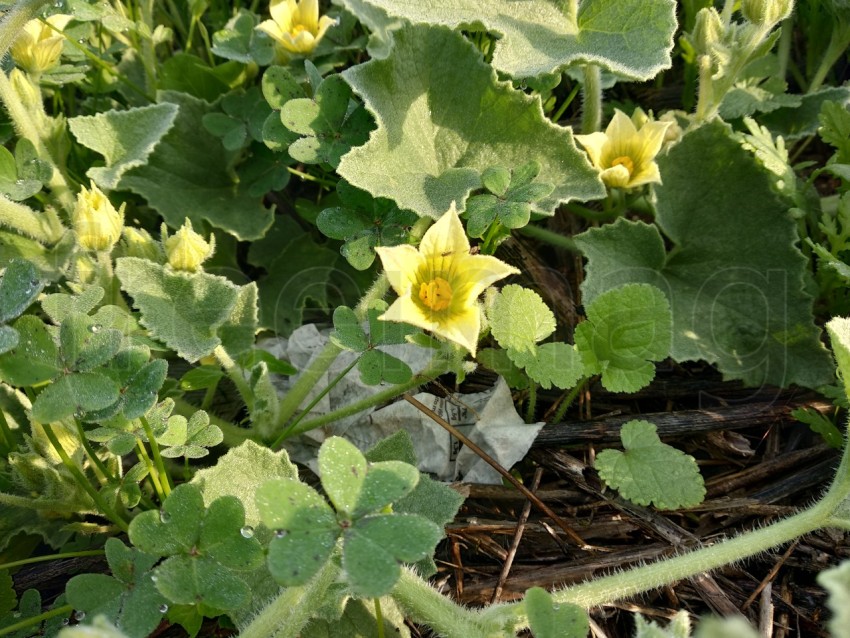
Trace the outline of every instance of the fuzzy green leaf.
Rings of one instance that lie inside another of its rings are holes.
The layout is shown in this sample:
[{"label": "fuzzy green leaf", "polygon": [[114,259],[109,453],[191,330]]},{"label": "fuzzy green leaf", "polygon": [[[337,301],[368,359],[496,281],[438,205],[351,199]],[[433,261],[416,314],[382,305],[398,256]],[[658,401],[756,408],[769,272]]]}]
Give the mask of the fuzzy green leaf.
[{"label": "fuzzy green leaf", "polygon": [[[544,118],[538,100],[497,81],[493,68],[483,62],[477,49],[461,36],[444,28],[406,27],[394,33],[394,46],[389,57],[352,67],[342,74],[374,115],[379,126],[364,145],[353,149],[342,158],[338,171],[348,182],[377,196],[392,198],[400,207],[437,219],[455,202],[461,210],[470,191],[481,186],[480,172],[494,165],[519,166],[535,159],[541,166],[540,181],[556,185],[551,196],[533,205],[535,212],[551,215],[559,203],[575,199],[585,200],[603,197],[604,190],[596,172],[576,147],[569,129],[558,127]],[[429,73],[412,73],[410,68],[427,68]]]},{"label": "fuzzy green leaf", "polygon": [[817,134],[820,124],[819,117],[823,104],[829,101],[845,106],[850,102],[850,87],[844,86],[826,87],[812,93],[801,95],[800,106],[779,108],[769,113],[759,115],[759,123],[769,128],[774,135],[780,135],[788,142],[797,140]]},{"label": "fuzzy green leaf", "polygon": [[324,442],[319,451],[318,458],[319,472],[324,489],[337,511],[352,514],[355,510],[367,474],[367,462],[364,456],[352,443],[340,437],[330,437]]},{"label": "fuzzy green leaf", "polygon": [[259,522],[259,514],[255,500],[255,493],[260,485],[273,478],[297,479],[298,474],[296,466],[291,463],[285,450],[274,452],[267,447],[259,445],[249,440],[230,450],[218,460],[215,466],[198,470],[191,482],[201,488],[203,492],[204,502],[208,505],[221,496],[232,495],[239,499],[245,510],[246,525],[256,527]]},{"label": "fuzzy green leaf", "polygon": [[119,330],[104,328],[91,317],[84,314],[73,314],[66,318],[60,326],[60,351],[65,369],[88,372],[104,364],[115,356],[120,348],[123,336]]},{"label": "fuzzy green leaf", "polygon": [[122,175],[119,187],[130,190],[146,198],[172,228],[181,227],[187,216],[196,228],[202,228],[205,221],[213,226],[224,230],[241,240],[260,238],[272,222],[272,211],[264,208],[260,199],[249,195],[235,183],[232,175],[226,170],[232,161],[231,154],[224,149],[219,139],[205,130],[201,122],[204,115],[214,108],[207,103],[184,93],[166,91],[160,95],[167,102],[180,108],[173,126],[160,141],[143,166],[132,168]]},{"label": "fuzzy green leaf", "polygon": [[[678,361],[702,359],[717,365],[726,378],[739,379],[754,387],[766,383],[784,387],[793,383],[813,388],[829,383],[833,375],[828,354],[821,344],[812,316],[812,299],[804,288],[806,261],[796,246],[797,236],[796,223],[788,214],[789,204],[776,196],[773,177],[734,140],[721,122],[706,124],[688,135],[659,160],[663,184],[657,188],[657,227],[622,219],[582,234],[575,240],[588,259],[587,274],[582,289],[587,304],[609,289],[628,282],[652,283],[666,293],[673,313],[673,345],[670,354]],[[667,255],[659,227],[676,247]],[[699,189],[693,186],[695,176],[699,176]]]},{"label": "fuzzy green leaf", "polygon": [[234,309],[241,297],[241,289],[224,278],[201,272],[190,274],[169,270],[162,266],[143,259],[125,257],[117,260],[116,273],[125,291],[133,298],[134,304],[141,312],[143,324],[149,329],[151,336],[161,340],[188,361],[193,362],[211,353],[222,341],[218,334],[221,327],[230,320]]},{"label": "fuzzy green leaf", "polygon": [[85,174],[103,189],[115,189],[124,173],[133,168],[143,166],[160,141],[174,125],[178,110],[177,105],[166,102],[142,107],[102,112],[92,116],[78,116],[68,120],[69,129],[80,144],[104,156],[106,163],[104,167],[91,167]]},{"label": "fuzzy green leaf", "polygon": [[0,282],[0,324],[6,323],[17,317],[29,307],[41,291],[44,285],[38,272],[33,265],[22,259],[13,259],[6,267]]},{"label": "fuzzy green leaf", "polygon": [[553,386],[562,389],[572,388],[586,372],[581,357],[574,346],[559,341],[538,346],[534,352],[528,351],[522,352],[508,349],[508,355],[515,364],[524,369],[527,375],[545,389],[549,389]]},{"label": "fuzzy green leaf", "polygon": [[19,333],[13,328],[8,326],[0,325],[0,354],[6,353],[16,347],[19,343]]},{"label": "fuzzy green leaf", "polygon": [[432,553],[436,544],[442,536],[442,529],[424,517],[407,514],[369,516],[359,520],[344,533],[343,565],[351,588],[355,595],[372,598],[388,594],[400,576],[400,562],[412,562],[420,560]]},{"label": "fuzzy green leaf", "polygon": [[634,80],[647,80],[671,65],[670,53],[676,28],[675,3],[671,0],[664,0],[648,3],[641,0],[583,0],[578,9],[578,25],[571,24],[557,3],[544,0],[523,0],[516,2],[501,2],[497,0],[431,0],[425,3],[414,0],[366,0],[368,4],[382,8],[391,15],[405,18],[414,23],[437,24],[498,34],[492,63],[496,69],[516,78],[529,78],[558,72],[569,66],[589,62]]},{"label": "fuzzy green leaf", "polygon": [[398,461],[386,461],[370,464],[353,512],[354,517],[359,517],[370,513],[377,512],[409,494],[417,486],[420,476],[419,471],[412,465]]},{"label": "fuzzy green leaf", "polygon": [[246,583],[229,569],[214,560],[202,557],[194,558],[184,555],[177,555],[169,558],[157,567],[155,571],[157,588],[171,603],[193,605],[201,603],[213,609],[227,611],[240,609],[250,601],[251,591]]},{"label": "fuzzy green leaf", "polygon": [[822,572],[817,576],[817,582],[827,590],[829,594],[827,604],[832,612],[832,616],[829,622],[829,626],[832,638],[850,638],[850,561],[845,560],[838,566]]},{"label": "fuzzy green leaf", "polygon": [[40,319],[31,315],[24,315],[14,322],[13,327],[19,335],[18,345],[12,350],[0,357],[0,379],[14,386],[31,386],[55,378],[62,370],[59,360],[58,348],[46,326]]},{"label": "fuzzy green leaf", "polygon": [[610,449],[604,450],[597,455],[595,466],[600,476],[608,486],[618,490],[623,497],[640,505],[653,504],[660,509],[673,509],[698,505],[705,496],[704,483],[695,460],[690,456],[660,441],[656,433],[656,426],[648,421],[634,420],[623,425],[620,433],[625,452]]},{"label": "fuzzy green leaf", "polygon": [[352,309],[345,306],[340,306],[335,309],[333,316],[334,331],[329,338],[340,347],[357,352],[363,352],[368,348],[369,342],[365,333],[356,315]]},{"label": "fuzzy green leaf", "polygon": [[79,373],[64,376],[54,381],[39,394],[33,404],[33,417],[38,421],[46,423],[56,421],[75,414],[104,409],[114,404],[119,399],[119,389],[116,383],[104,375],[97,373]]},{"label": "fuzzy green leaf", "polygon": [[17,607],[17,595],[14,588],[14,582],[11,576],[7,570],[0,570],[0,618]]},{"label": "fuzzy green leaf", "polygon": [[581,607],[569,603],[557,605],[553,604],[551,595],[545,590],[539,587],[532,587],[526,593],[524,601],[530,628],[535,638],[586,638],[589,631],[589,622],[587,614]]},{"label": "fuzzy green leaf", "polygon": [[823,103],[819,117],[820,125],[819,134],[822,140],[837,149],[832,161],[841,164],[850,164],[850,113],[844,104],[828,101]]},{"label": "fuzzy green leaf", "polygon": [[524,352],[533,352],[536,343],[546,338],[554,332],[556,324],[554,315],[539,295],[533,291],[514,284],[503,287],[487,313],[493,335],[503,348]]},{"label": "fuzzy green leaf", "polygon": [[672,320],[669,303],[661,290],[649,284],[627,284],[599,295],[587,307],[587,321],[583,322],[576,328],[575,335],[576,346],[583,362],[585,374],[601,374],[603,387],[614,392],[634,392],[649,384],[655,376],[655,369],[652,362],[661,360],[669,355],[672,335]]},{"label": "fuzzy green leaf", "polygon": [[195,486],[185,484],[175,488],[164,502],[161,511],[150,510],[143,512],[134,518],[130,523],[129,537],[132,544],[147,553],[157,556],[166,556],[190,552],[197,541],[204,512],[203,496]]},{"label": "fuzzy green leaf", "polygon": [[43,311],[56,323],[60,324],[68,317],[76,313],[88,314],[97,307],[106,292],[102,287],[94,285],[87,287],[78,294],[55,293],[46,295],[41,302]]},{"label": "fuzzy green leaf", "polygon": [[371,349],[362,354],[358,362],[357,367],[360,373],[362,382],[367,385],[376,385],[382,382],[393,384],[405,383],[411,379],[413,375],[411,368],[403,361],[379,349]]}]

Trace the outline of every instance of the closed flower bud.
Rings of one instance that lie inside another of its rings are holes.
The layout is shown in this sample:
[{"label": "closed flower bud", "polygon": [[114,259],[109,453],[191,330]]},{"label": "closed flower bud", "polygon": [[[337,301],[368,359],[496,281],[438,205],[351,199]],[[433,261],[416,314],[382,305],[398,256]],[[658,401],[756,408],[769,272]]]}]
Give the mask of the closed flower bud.
[{"label": "closed flower bud", "polygon": [[193,230],[191,221],[187,218],[183,226],[172,235],[164,240],[165,249],[168,262],[173,269],[191,272],[198,270],[203,262],[213,254],[214,248],[214,235],[208,243],[200,234]]},{"label": "closed flower bud", "polygon": [[122,232],[124,252],[127,256],[135,257],[145,259],[156,262],[161,262],[163,257],[163,252],[159,243],[154,240],[146,230],[129,227],[125,227]]},{"label": "closed flower bud", "polygon": [[13,90],[27,110],[38,112],[42,111],[40,92],[26,74],[17,69],[12,69],[9,75],[9,80]]},{"label": "closed flower bud", "polygon": [[77,237],[78,244],[85,250],[96,251],[109,251],[120,238],[123,225],[124,205],[117,211],[103,192],[92,182],[90,190],[83,187],[77,196],[75,208],[72,213],[72,224]]},{"label": "closed flower bud", "polygon": [[724,34],[724,29],[720,14],[712,7],[701,9],[697,14],[693,30],[691,34],[692,43],[698,54],[703,55],[710,55],[713,51],[716,45],[722,41]]},{"label": "closed flower bud", "polygon": [[69,15],[57,14],[49,17],[44,21],[38,19],[29,21],[24,27],[10,49],[11,56],[17,65],[33,75],[39,75],[57,65],[61,56],[64,39],[61,32],[73,17]]},{"label": "closed flower bud", "polygon": [[758,25],[771,27],[789,16],[793,8],[793,0],[742,0],[741,7],[741,11],[744,17],[750,22]]}]

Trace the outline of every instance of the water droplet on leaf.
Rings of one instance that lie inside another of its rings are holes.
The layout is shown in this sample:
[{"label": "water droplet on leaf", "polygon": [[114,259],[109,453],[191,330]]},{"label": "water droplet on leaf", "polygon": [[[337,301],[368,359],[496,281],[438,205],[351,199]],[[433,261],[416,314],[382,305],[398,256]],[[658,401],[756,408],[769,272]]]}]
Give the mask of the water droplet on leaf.
[{"label": "water droplet on leaf", "polygon": [[288,533],[287,530],[281,529],[280,529],[275,532],[275,537],[278,538],[282,538],[286,537]]},{"label": "water droplet on leaf", "polygon": [[86,613],[81,610],[79,610],[74,612],[73,616],[76,621],[81,621],[86,617]]},{"label": "water droplet on leaf", "polygon": [[253,527],[246,525],[240,529],[240,532],[243,537],[249,539],[254,537],[254,531]]},{"label": "water droplet on leaf", "polygon": [[168,512],[164,510],[160,510],[160,519],[162,523],[166,523],[170,522],[171,518],[171,516]]},{"label": "water droplet on leaf", "polygon": [[163,614],[167,612],[169,608],[167,604],[163,603],[158,607],[158,611]]}]

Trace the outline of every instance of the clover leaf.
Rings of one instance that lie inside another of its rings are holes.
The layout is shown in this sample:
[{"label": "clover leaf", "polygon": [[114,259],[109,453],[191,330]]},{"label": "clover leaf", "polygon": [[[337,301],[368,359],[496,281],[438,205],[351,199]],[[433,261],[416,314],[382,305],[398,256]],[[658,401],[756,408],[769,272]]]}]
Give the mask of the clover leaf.
[{"label": "clover leaf", "polygon": [[14,155],[4,147],[0,148],[0,192],[13,201],[22,201],[40,192],[44,184],[51,179],[53,170],[50,164],[39,159],[32,142],[24,138],[18,141],[15,147]]},{"label": "clover leaf", "polygon": [[623,497],[640,505],[653,504],[660,509],[673,509],[698,505],[705,496],[704,483],[694,458],[660,441],[654,424],[643,420],[631,420],[621,428],[621,438],[625,451],[603,450],[597,455],[595,466],[600,476],[608,486],[618,490]]},{"label": "clover leaf", "polygon": [[81,574],[70,579],[66,586],[67,601],[79,612],[84,612],[87,624],[97,615],[103,615],[130,638],[146,638],[157,627],[163,615],[166,600],[157,590],[150,572],[157,560],[156,557],[126,546],[117,538],[109,538],[105,543],[106,558],[113,575],[100,574]]},{"label": "clover leaf", "polygon": [[184,457],[188,459],[202,458],[210,453],[207,448],[217,446],[223,439],[223,433],[219,427],[210,423],[209,417],[205,411],[196,411],[189,420],[180,415],[173,415],[168,419],[166,431],[157,437],[157,442],[162,446],[161,455],[168,458]]},{"label": "clover leaf", "polygon": [[302,136],[289,146],[289,153],[292,158],[308,164],[327,163],[336,169],[342,157],[353,147],[364,143],[375,126],[373,118],[361,104],[350,104],[352,90],[340,75],[330,75],[318,85],[312,98],[291,99],[282,106],[280,117],[285,127]]},{"label": "clover leaf", "polygon": [[344,206],[326,208],[320,212],[316,220],[319,230],[330,238],[345,241],[340,252],[356,270],[364,270],[371,266],[375,258],[374,247],[379,246],[394,246],[407,241],[409,228],[419,218],[411,211],[402,210],[390,200],[383,198],[373,198],[366,192],[350,185],[344,180],[340,180],[337,185],[337,193]]},{"label": "clover leaf", "polygon": [[512,171],[499,165],[485,169],[481,177],[483,185],[490,193],[471,197],[467,202],[466,213],[468,219],[467,232],[472,237],[483,238],[493,223],[497,221],[506,229],[520,228],[529,222],[533,203],[548,197],[555,188],[553,184],[532,182],[542,170],[539,162],[533,160]]},{"label": "clover leaf", "polygon": [[257,21],[256,15],[244,10],[240,10],[238,14],[222,29],[213,33],[211,52],[223,58],[247,64],[256,64],[264,67],[272,62],[275,54],[274,47],[274,42],[265,32],[255,29]]},{"label": "clover leaf", "polygon": [[586,308],[587,320],[579,324],[575,332],[575,342],[585,367],[585,374],[601,374],[602,385],[612,392],[634,392],[650,383],[655,375],[655,368],[652,362],[661,360],[669,355],[672,341],[672,317],[669,304],[663,292],[651,284],[628,284],[611,290],[596,297]]},{"label": "clover leaf", "polygon": [[6,267],[0,280],[0,324],[4,324],[21,315],[32,303],[40,293],[44,285],[37,270],[30,262],[17,258],[11,260]]},{"label": "clover leaf", "polygon": [[302,585],[311,579],[330,558],[340,538],[342,547],[342,562],[350,588],[355,595],[367,597],[383,596],[390,591],[400,575],[399,563],[417,561],[428,556],[441,536],[443,530],[426,518],[415,514],[387,513],[388,505],[412,492],[418,482],[420,474],[414,467],[399,461],[385,461],[369,465],[362,453],[350,443],[338,437],[330,437],[319,451],[319,466],[323,486],[337,512],[312,488],[294,479],[272,479],[258,489],[256,499],[261,521],[276,532],[269,546],[268,566],[275,579],[284,586]]},{"label": "clover leaf", "polygon": [[246,527],[244,509],[237,498],[228,495],[218,498],[205,508],[202,494],[196,485],[184,484],[175,488],[163,504],[161,511],[147,511],[138,515],[130,524],[129,535],[131,542],[143,552],[168,558],[153,570],[157,590],[172,603],[191,605],[201,604],[214,609],[227,611],[237,609],[247,604],[251,597],[251,589],[235,572],[252,570],[261,564],[263,555],[260,544],[253,536],[253,529]]},{"label": "clover leaf", "polygon": [[524,602],[529,621],[529,625],[535,638],[585,638],[589,631],[589,622],[587,614],[581,607],[570,603],[554,605],[551,596],[546,590],[539,587],[532,587],[526,593]]}]

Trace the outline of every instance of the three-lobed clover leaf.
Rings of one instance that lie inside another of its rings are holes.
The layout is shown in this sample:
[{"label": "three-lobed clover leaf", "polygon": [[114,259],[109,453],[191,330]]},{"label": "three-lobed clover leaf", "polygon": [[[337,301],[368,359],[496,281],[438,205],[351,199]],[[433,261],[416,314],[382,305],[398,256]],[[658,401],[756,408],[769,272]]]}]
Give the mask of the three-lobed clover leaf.
[{"label": "three-lobed clover leaf", "polygon": [[551,595],[541,587],[532,587],[526,593],[524,600],[525,609],[529,620],[529,626],[535,638],[586,638],[589,631],[589,620],[586,611],[577,605],[567,603],[561,604],[554,604]]},{"label": "three-lobed clover leaf", "polygon": [[632,420],[622,426],[621,438],[625,452],[609,449],[601,451],[596,458],[595,466],[600,476],[609,487],[617,489],[624,498],[640,505],[653,504],[660,509],[674,509],[698,505],[705,496],[704,482],[694,458],[660,441],[654,424],[643,420]]},{"label": "three-lobed clover leaf", "polygon": [[256,15],[241,9],[234,18],[230,20],[224,28],[213,33],[211,52],[223,58],[247,64],[268,65],[274,60],[275,52],[274,41],[264,32],[255,28],[258,21]]},{"label": "three-lobed clover leaf", "polygon": [[262,549],[251,528],[245,526],[244,508],[236,497],[223,496],[215,500],[206,508],[199,488],[190,484],[183,484],[174,489],[164,502],[160,511],[147,511],[138,515],[130,524],[129,535],[131,542],[143,552],[167,559],[152,570],[158,591],[172,603],[191,605],[201,604],[214,609],[226,611],[241,608],[251,599],[251,590],[237,572],[252,570],[262,563],[263,556]]},{"label": "three-lobed clover leaf", "polygon": [[362,104],[351,103],[352,90],[340,75],[332,75],[327,77],[317,86],[313,97],[293,99],[283,104],[280,115],[283,125],[291,131],[303,136],[289,145],[289,153],[292,158],[308,164],[326,163],[335,168],[339,165],[341,158],[353,147],[364,143],[374,127],[374,120]]},{"label": "three-lobed clover leaf", "polygon": [[294,479],[279,478],[268,481],[257,490],[256,501],[261,521],[276,532],[269,546],[268,566],[275,579],[286,587],[304,584],[323,567],[341,538],[343,565],[351,591],[357,596],[378,597],[389,592],[400,575],[400,562],[415,562],[428,556],[441,536],[442,530],[429,520],[419,515],[387,512],[388,505],[410,493],[418,483],[419,473],[414,467],[400,461],[388,461],[369,464],[356,447],[339,437],[330,437],[321,447],[318,462],[323,486],[336,511],[312,488]]},{"label": "three-lobed clover leaf", "polygon": [[405,362],[381,350],[378,346],[405,343],[407,336],[419,331],[406,324],[381,321],[378,317],[386,310],[386,303],[377,301],[368,311],[369,334],[367,335],[353,310],[342,305],[336,309],[333,316],[335,330],[331,335],[331,340],[339,346],[360,354],[357,364],[363,383],[375,386],[383,381],[396,384],[407,382],[412,376],[412,370]]},{"label": "three-lobed clover leaf", "polygon": [[113,575],[100,574],[81,574],[70,579],[66,586],[67,601],[79,612],[84,612],[86,624],[90,624],[95,617],[101,615],[105,617],[130,638],[146,638],[158,625],[164,613],[163,608],[167,601],[157,589],[151,577],[151,570],[157,561],[157,557],[126,546],[117,538],[109,538],[105,543],[106,558]]},{"label": "three-lobed clover leaf", "polygon": [[31,304],[42,290],[43,284],[35,267],[28,261],[16,258],[10,261],[0,279],[0,354],[10,351],[18,345],[20,338],[18,331],[14,328],[5,324],[22,314]]},{"label": "three-lobed clover leaf", "polygon": [[587,320],[578,325],[575,332],[575,342],[585,368],[585,374],[601,374],[602,385],[612,392],[634,392],[649,384],[655,376],[655,368],[652,362],[661,360],[669,355],[672,341],[672,317],[669,304],[663,292],[651,284],[628,284],[608,291],[595,298],[586,308]]},{"label": "three-lobed clover leaf", "polygon": [[156,437],[157,443],[162,446],[161,455],[168,458],[184,457],[188,459],[202,458],[210,453],[207,448],[217,446],[223,439],[223,433],[217,425],[211,424],[207,413],[203,411],[197,411],[188,420],[180,415],[173,415],[168,419],[165,431]]},{"label": "three-lobed clover leaf", "polygon": [[504,228],[513,229],[522,227],[529,223],[532,210],[532,204],[549,196],[555,188],[553,184],[533,182],[542,169],[540,163],[533,160],[511,171],[501,166],[490,167],[484,170],[481,177],[482,184],[490,193],[470,197],[466,204],[467,232],[472,237],[483,238],[493,223],[497,220]]},{"label": "three-lobed clover leaf", "polygon": [[206,130],[216,137],[220,138],[225,149],[232,151],[236,151],[248,146],[252,140],[263,141],[263,126],[272,109],[264,98],[259,88],[253,87],[245,91],[235,91],[227,94],[220,100],[221,112],[212,112],[205,114],[202,118],[202,123]]},{"label": "three-lobed clover leaf", "polygon": [[375,260],[375,246],[393,246],[403,243],[407,240],[409,228],[418,218],[415,213],[399,209],[392,201],[384,198],[373,198],[366,192],[352,186],[344,180],[340,180],[337,185],[337,193],[343,205],[324,209],[319,214],[316,221],[319,229],[325,236],[345,242],[341,248],[341,253],[355,269],[364,270],[370,267]]},{"label": "three-lobed clover leaf", "polygon": [[16,144],[14,154],[4,147],[0,147],[0,193],[14,201],[22,201],[40,192],[44,183],[48,183],[52,176],[53,169],[50,164],[39,158],[33,144],[27,138],[22,138]]}]

